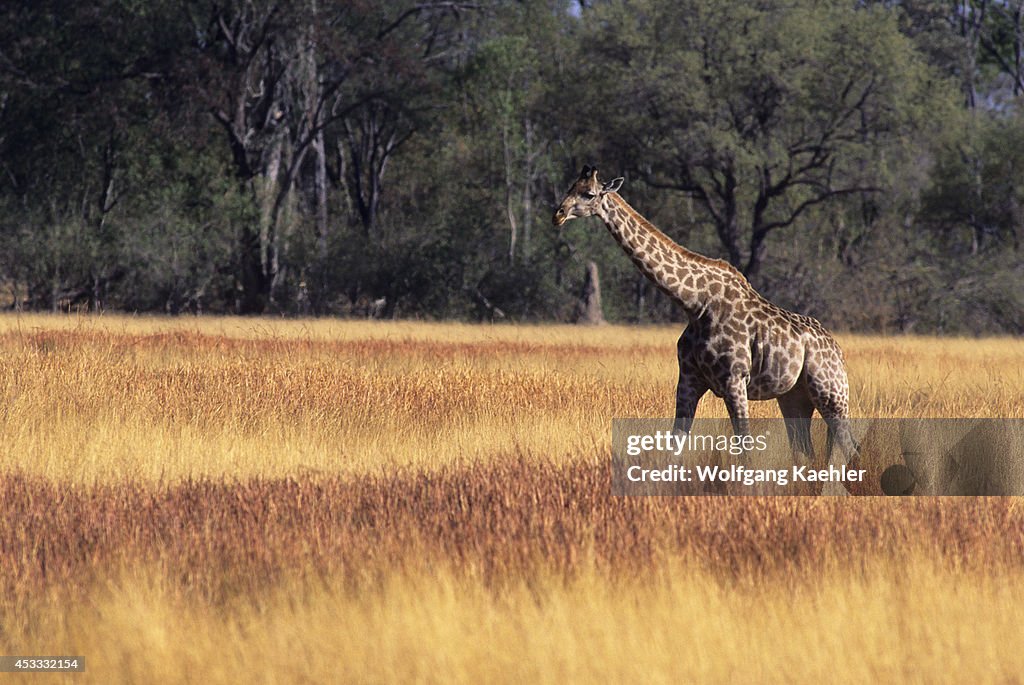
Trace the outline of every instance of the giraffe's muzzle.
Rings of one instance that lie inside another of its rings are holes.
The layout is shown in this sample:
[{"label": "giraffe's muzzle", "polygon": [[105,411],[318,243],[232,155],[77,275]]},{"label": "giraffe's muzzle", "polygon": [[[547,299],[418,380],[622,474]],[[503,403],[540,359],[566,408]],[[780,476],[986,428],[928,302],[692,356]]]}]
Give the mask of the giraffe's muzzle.
[{"label": "giraffe's muzzle", "polygon": [[564,224],[568,219],[565,211],[561,207],[555,211],[552,220],[554,226],[558,227]]}]

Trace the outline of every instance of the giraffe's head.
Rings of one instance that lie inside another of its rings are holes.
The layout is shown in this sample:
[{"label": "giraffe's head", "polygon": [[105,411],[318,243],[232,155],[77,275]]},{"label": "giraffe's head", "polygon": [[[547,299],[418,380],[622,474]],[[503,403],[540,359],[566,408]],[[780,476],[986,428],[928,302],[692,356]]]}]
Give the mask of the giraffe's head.
[{"label": "giraffe's head", "polygon": [[598,178],[598,170],[588,166],[584,166],[579,177],[570,188],[567,194],[553,215],[553,222],[555,226],[560,226],[570,219],[595,215],[597,211],[603,195],[617,191],[621,186],[624,179],[620,177],[603,184]]}]

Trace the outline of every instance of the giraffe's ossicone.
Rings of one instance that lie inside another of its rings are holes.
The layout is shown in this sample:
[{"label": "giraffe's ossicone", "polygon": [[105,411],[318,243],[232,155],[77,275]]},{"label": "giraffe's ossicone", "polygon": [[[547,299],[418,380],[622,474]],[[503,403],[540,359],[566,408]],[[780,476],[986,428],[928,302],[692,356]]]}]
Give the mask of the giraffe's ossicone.
[{"label": "giraffe's ossicone", "polygon": [[793,448],[813,458],[810,436],[810,420],[815,408],[827,423],[829,452],[838,443],[848,458],[855,459],[857,450],[849,425],[848,380],[842,351],[833,336],[815,319],[782,309],[759,295],[741,273],[724,261],[709,258],[683,248],[646,220],[617,193],[624,179],[620,178],[602,184],[595,168],[585,167],[553,215],[556,227],[573,218],[599,216],[633,262],[657,287],[679,303],[689,320],[678,342],[679,375],[676,398],[676,429],[689,432],[699,400],[709,390],[725,401],[736,434],[749,432],[747,400],[778,400]]}]

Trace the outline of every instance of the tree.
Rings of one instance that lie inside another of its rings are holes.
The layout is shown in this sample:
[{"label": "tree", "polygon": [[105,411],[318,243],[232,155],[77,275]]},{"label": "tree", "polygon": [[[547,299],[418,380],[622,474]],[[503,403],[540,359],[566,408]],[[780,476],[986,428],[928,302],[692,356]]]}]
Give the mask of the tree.
[{"label": "tree", "polygon": [[965,118],[962,126],[948,132],[938,147],[937,160],[930,185],[922,197],[921,223],[934,229],[948,241],[953,252],[975,254],[990,249],[1019,251],[1024,233],[1024,115],[1002,115],[975,111]]},{"label": "tree", "polygon": [[581,109],[607,156],[654,187],[681,191],[693,199],[713,227],[729,261],[751,278],[758,277],[772,234],[794,224],[812,208],[847,197],[884,192],[901,160],[912,152],[913,141],[945,94],[944,88],[897,26],[896,13],[883,8],[857,9],[847,3],[765,3],[653,0],[641,3],[610,3],[590,11],[588,25],[596,27],[583,38],[589,48],[579,81],[597,84]]},{"label": "tree", "polygon": [[276,294],[286,275],[287,236],[280,225],[311,150],[314,156],[317,220],[321,259],[326,259],[326,136],[335,130],[339,143],[337,178],[346,180],[368,237],[379,208],[381,183],[388,159],[413,131],[403,100],[421,84],[420,72],[446,43],[438,41],[437,18],[455,14],[468,3],[451,2],[403,3],[283,3],[265,0],[258,2],[211,2],[188,8],[195,29],[197,60],[201,75],[197,93],[225,134],[239,181],[250,190],[259,218],[257,226],[243,227],[239,235],[238,274],[242,296],[237,310],[254,313],[276,305]]},{"label": "tree", "polygon": [[6,239],[12,277],[23,284],[28,306],[56,309],[66,302],[85,303],[96,309],[103,307],[110,287],[126,273],[117,256],[125,228],[112,219],[116,209],[139,188],[126,170],[138,153],[128,142],[145,123],[149,97],[165,75],[166,58],[181,45],[181,33],[174,24],[164,25],[170,11],[166,3],[155,2],[144,5],[107,0],[88,3],[6,3],[0,13],[0,113],[6,134],[0,134],[0,197],[8,202]]},{"label": "tree", "polygon": [[488,39],[480,45],[473,56],[465,77],[465,90],[474,110],[486,123],[488,135],[480,138],[479,144],[492,161],[491,166],[503,190],[504,216],[508,225],[507,259],[511,264],[519,253],[529,250],[537,182],[543,170],[548,144],[538,133],[539,126],[535,109],[540,92],[542,75],[538,63],[540,57],[531,47],[529,38],[523,35],[503,35]]},{"label": "tree", "polygon": [[337,145],[337,177],[347,190],[366,238],[370,238],[378,218],[385,173],[395,153],[425,124],[429,114],[437,108],[437,96],[443,91],[437,74],[461,41],[457,29],[464,13],[478,8],[477,3],[441,1],[420,3],[410,6],[405,3],[380,3],[375,14],[370,15],[375,68],[362,70],[358,77],[358,88],[371,95],[357,107],[345,108],[345,97],[352,99],[351,91],[339,93],[332,102],[331,111],[347,110],[332,133]]}]

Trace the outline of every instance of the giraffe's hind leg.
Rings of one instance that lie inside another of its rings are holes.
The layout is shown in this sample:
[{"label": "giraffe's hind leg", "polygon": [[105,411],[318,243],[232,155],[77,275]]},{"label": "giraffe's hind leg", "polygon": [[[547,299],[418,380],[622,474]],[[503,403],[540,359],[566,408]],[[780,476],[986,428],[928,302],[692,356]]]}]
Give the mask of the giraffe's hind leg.
[{"label": "giraffe's hind leg", "polygon": [[848,466],[854,467],[858,464],[860,448],[853,436],[852,430],[848,416],[842,416],[824,417],[828,427],[826,448],[829,462],[831,464],[834,446],[838,444],[846,460]]},{"label": "giraffe's hind leg", "polygon": [[831,465],[834,446],[838,445],[850,466],[854,465],[859,457],[859,446],[854,439],[848,413],[848,393],[845,372],[829,383],[816,382],[812,377],[808,379],[808,388],[811,400],[825,421],[828,427],[826,449],[827,460]]},{"label": "giraffe's hind leg", "polygon": [[787,393],[777,398],[780,409],[784,418],[790,445],[793,451],[801,453],[811,462],[814,458],[814,451],[811,439],[811,418],[815,408],[805,384],[801,382]]}]

